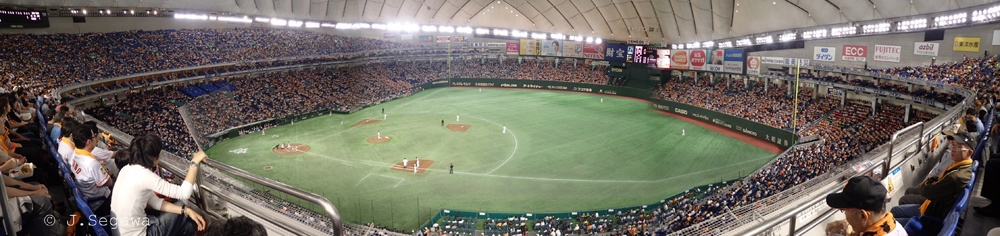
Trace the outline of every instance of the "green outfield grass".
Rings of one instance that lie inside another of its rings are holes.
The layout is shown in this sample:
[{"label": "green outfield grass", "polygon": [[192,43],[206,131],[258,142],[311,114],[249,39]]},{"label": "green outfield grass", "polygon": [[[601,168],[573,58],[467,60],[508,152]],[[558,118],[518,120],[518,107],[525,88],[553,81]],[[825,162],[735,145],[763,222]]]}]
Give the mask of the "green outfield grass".
[{"label": "green outfield grass", "polygon": [[[642,205],[652,203],[690,188],[737,177],[757,169],[775,156],[759,148],[690,123],[660,114],[648,103],[625,98],[539,90],[455,88],[443,88],[424,91],[414,95],[345,115],[326,115],[266,130],[266,135],[252,134],[221,142],[208,151],[210,158],[327,197],[339,210],[346,221],[356,223],[373,222],[400,229],[414,229],[426,221],[439,209],[492,212],[570,212]],[[408,157],[412,163],[414,157],[436,161],[427,173],[418,174],[389,170],[390,166]],[[302,143],[312,147],[308,154],[280,155],[272,153],[271,148],[282,142]],[[442,118],[448,124],[467,124],[473,126],[465,133],[454,132],[440,125]],[[379,132],[394,139],[389,143],[371,144],[364,140]],[[383,107],[389,118],[378,123],[352,127],[354,123],[366,119],[381,119]],[[455,174],[448,174],[448,163],[455,163]],[[247,152],[240,155],[230,151],[247,147]],[[509,132],[503,135],[501,125],[506,125]],[[273,166],[273,170],[263,170],[263,166]],[[456,123],[456,114],[461,116],[461,121]]]}]

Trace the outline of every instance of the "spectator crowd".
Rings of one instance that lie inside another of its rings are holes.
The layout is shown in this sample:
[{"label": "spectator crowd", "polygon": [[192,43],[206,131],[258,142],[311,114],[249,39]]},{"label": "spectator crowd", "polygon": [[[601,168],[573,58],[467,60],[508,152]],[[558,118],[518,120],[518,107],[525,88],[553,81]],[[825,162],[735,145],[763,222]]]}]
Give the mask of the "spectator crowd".
[{"label": "spectator crowd", "polygon": [[[37,127],[21,123],[19,114],[30,114],[34,109],[59,110],[53,107],[32,107],[29,97],[49,94],[59,86],[125,75],[221,63],[276,59],[285,60],[250,63],[119,82],[78,94],[85,95],[196,75],[349,59],[353,57],[310,58],[362,51],[359,57],[397,53],[390,49],[412,49],[418,46],[372,39],[345,37],[299,31],[268,29],[197,29],[49,35],[0,34],[0,87],[21,87],[18,92],[4,94],[9,107],[7,127],[19,136],[2,141],[20,143],[17,151],[5,152],[8,162],[27,158],[43,164],[39,181],[56,172],[41,148]],[[803,136],[820,136],[819,142],[794,147],[754,173],[732,184],[683,194],[654,209],[624,210],[609,214],[584,214],[573,219],[547,218],[533,222],[535,230],[553,235],[561,234],[614,232],[623,235],[647,235],[674,232],[724,214],[727,209],[760,205],[761,201],[828,172],[830,167],[848,164],[885,143],[893,132],[913,123],[930,119],[935,115],[912,109],[908,122],[904,120],[905,108],[889,103],[871,105],[870,101],[848,100],[841,104],[840,99],[821,95],[809,88],[799,89],[797,100],[788,95],[788,86],[771,84],[766,91],[764,85],[751,81],[722,82],[700,79],[671,79],[654,92],[655,98],[690,104],[788,130],[795,124],[797,133]],[[372,62],[338,67],[330,66],[217,79],[226,81],[236,88],[193,98],[182,93],[179,86],[150,87],[131,90],[121,99],[87,110],[88,114],[130,134],[156,133],[162,139],[165,150],[184,155],[197,151],[178,108],[186,105],[201,134],[216,133],[245,124],[316,111],[350,111],[419,92],[417,85],[446,77],[478,77],[544,80],[597,84],[619,83],[608,79],[604,67],[555,62],[541,59],[485,59],[481,60]],[[872,69],[868,71],[939,83],[944,83],[996,94],[1000,88],[993,78],[1000,65],[995,56],[930,66]],[[252,188],[235,185],[207,172],[207,180],[253,197],[252,201],[320,228],[330,228],[326,218]],[[913,88],[899,83],[804,74],[808,78],[909,94],[954,105],[965,99],[957,95],[921,87]],[[488,229],[498,233],[524,233],[527,222],[519,218],[492,220]],[[21,190],[28,191],[27,197],[44,197],[48,193],[25,183]],[[266,125],[244,129],[241,133],[256,132]],[[793,122],[792,108],[798,106],[798,112]]]}]

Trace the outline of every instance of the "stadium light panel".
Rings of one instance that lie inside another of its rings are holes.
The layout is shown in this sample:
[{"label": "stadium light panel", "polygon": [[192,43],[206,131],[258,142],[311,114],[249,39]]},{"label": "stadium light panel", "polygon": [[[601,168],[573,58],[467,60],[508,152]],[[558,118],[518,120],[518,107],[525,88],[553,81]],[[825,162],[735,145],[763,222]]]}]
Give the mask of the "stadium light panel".
[{"label": "stadium light panel", "polygon": [[493,35],[498,36],[509,36],[508,31],[503,29],[494,29],[493,31]]},{"label": "stadium light panel", "polygon": [[386,24],[374,23],[376,24],[371,24],[371,28],[373,29],[386,30],[387,28]]},{"label": "stadium light panel", "polygon": [[857,33],[857,28],[853,26],[848,26],[844,27],[840,27],[832,28],[831,31],[831,36],[836,37],[854,35]]},{"label": "stadium light panel", "polygon": [[189,14],[177,13],[179,14],[174,14],[174,18],[177,19],[183,19],[202,20],[207,20],[210,18],[206,15]]},{"label": "stadium light panel", "polygon": [[450,26],[440,26],[438,30],[439,32],[446,33],[454,33],[455,31],[454,27]]},{"label": "stadium light panel", "polygon": [[420,30],[420,26],[415,24],[404,24],[403,26],[403,30],[409,32],[415,32]]},{"label": "stadium light panel", "polygon": [[565,38],[566,37],[562,34],[558,33],[553,33],[549,35],[551,39],[556,40],[564,40]]},{"label": "stadium light panel", "polygon": [[876,24],[862,25],[862,32],[866,34],[879,33],[881,33],[888,32],[890,28],[890,24],[888,23],[880,23]]},{"label": "stadium light panel", "polygon": [[252,20],[248,18],[244,17],[245,18],[234,17],[226,16],[222,16],[217,18],[218,21],[229,22],[248,23],[252,23]]},{"label": "stadium light panel", "polygon": [[703,43],[702,42],[702,46],[706,48],[710,48],[714,46],[714,42],[712,41],[707,41]]},{"label": "stadium light panel", "polygon": [[401,24],[395,23],[390,23],[386,25],[386,29],[390,31],[402,31],[404,28],[405,27]]},{"label": "stadium light panel", "polygon": [[429,25],[425,25],[421,27],[421,30],[424,32],[437,32],[438,28],[435,26]]},{"label": "stadium light panel", "polygon": [[320,23],[318,22],[305,22],[305,27],[308,28],[320,28]]},{"label": "stadium light panel", "polygon": [[721,48],[729,48],[733,47],[733,43],[730,41],[727,41],[719,43],[718,47]]},{"label": "stadium light panel", "polygon": [[592,43],[594,42],[594,38],[592,37],[586,37],[585,40],[586,43]]},{"label": "stadium light panel", "polygon": [[288,22],[288,26],[291,27],[302,27],[303,23],[304,23],[303,21],[295,20],[289,20]]},{"label": "stadium light panel", "polygon": [[353,29],[354,25],[349,23],[337,23],[335,28],[338,29],[344,30],[349,29]]},{"label": "stadium light panel", "polygon": [[473,28],[469,27],[457,27],[456,30],[456,32],[466,34],[472,34],[473,32]]},{"label": "stadium light panel", "polygon": [[967,22],[967,18],[968,14],[964,12],[958,13],[950,15],[944,16],[939,16],[934,18],[934,25],[937,27],[943,27],[961,24]]},{"label": "stadium light panel", "polygon": [[784,42],[786,42],[796,40],[796,34],[793,32],[786,32],[788,33],[781,34],[779,37],[779,41]]},{"label": "stadium light panel", "polygon": [[332,23],[321,23],[320,26],[324,28],[335,28],[336,26],[336,24]]},{"label": "stadium light panel", "polygon": [[546,35],[543,33],[531,33],[531,38],[534,39],[546,39]]},{"label": "stadium light panel", "polygon": [[276,18],[271,18],[270,23],[274,26],[287,26],[287,20]]},{"label": "stadium light panel", "polygon": [[600,38],[596,38],[594,41],[595,44],[600,44],[602,43],[602,39]]},{"label": "stadium light panel", "polygon": [[87,14],[87,10],[85,9],[83,9],[82,12],[82,14]]}]

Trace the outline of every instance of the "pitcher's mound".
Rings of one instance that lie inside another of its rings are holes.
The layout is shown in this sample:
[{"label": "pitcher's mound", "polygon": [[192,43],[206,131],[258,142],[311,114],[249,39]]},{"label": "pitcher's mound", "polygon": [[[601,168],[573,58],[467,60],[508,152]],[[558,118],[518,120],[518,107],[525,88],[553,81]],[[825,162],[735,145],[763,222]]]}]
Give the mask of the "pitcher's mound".
[{"label": "pitcher's mound", "polygon": [[367,142],[376,144],[389,142],[390,140],[391,142],[392,138],[388,136],[381,136],[381,138],[380,138],[377,136],[373,136],[369,138],[368,137]]},{"label": "pitcher's mound", "polygon": [[[412,173],[415,163],[412,159],[408,161],[406,169],[403,169],[403,162],[399,162],[392,166],[389,170],[399,171],[408,173]],[[420,165],[417,171],[418,174],[422,174],[427,171],[427,169],[436,161],[425,159],[420,159]]]},{"label": "pitcher's mound", "polygon": [[368,124],[373,124],[379,122],[383,120],[365,119],[363,120],[358,122],[352,125],[352,127],[355,127]]},{"label": "pitcher's mound", "polygon": [[471,125],[465,124],[448,124],[446,127],[453,131],[460,132],[466,132],[470,127],[471,129]]},{"label": "pitcher's mound", "polygon": [[310,146],[303,144],[293,143],[288,145],[289,146],[285,148],[277,147],[273,148],[272,151],[277,154],[287,155],[300,154],[307,152],[312,149],[311,148]]}]

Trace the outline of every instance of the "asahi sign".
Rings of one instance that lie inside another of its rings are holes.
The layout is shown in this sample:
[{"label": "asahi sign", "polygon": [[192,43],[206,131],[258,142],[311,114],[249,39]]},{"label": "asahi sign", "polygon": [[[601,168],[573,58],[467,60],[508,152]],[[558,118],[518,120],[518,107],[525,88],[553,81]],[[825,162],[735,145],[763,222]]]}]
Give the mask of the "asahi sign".
[{"label": "asahi sign", "polygon": [[914,55],[937,56],[938,56],[939,48],[940,48],[939,43],[923,42],[915,42],[914,49]]},{"label": "asahi sign", "polygon": [[876,61],[899,62],[901,55],[901,46],[887,45],[875,45],[875,52],[873,58]]}]

